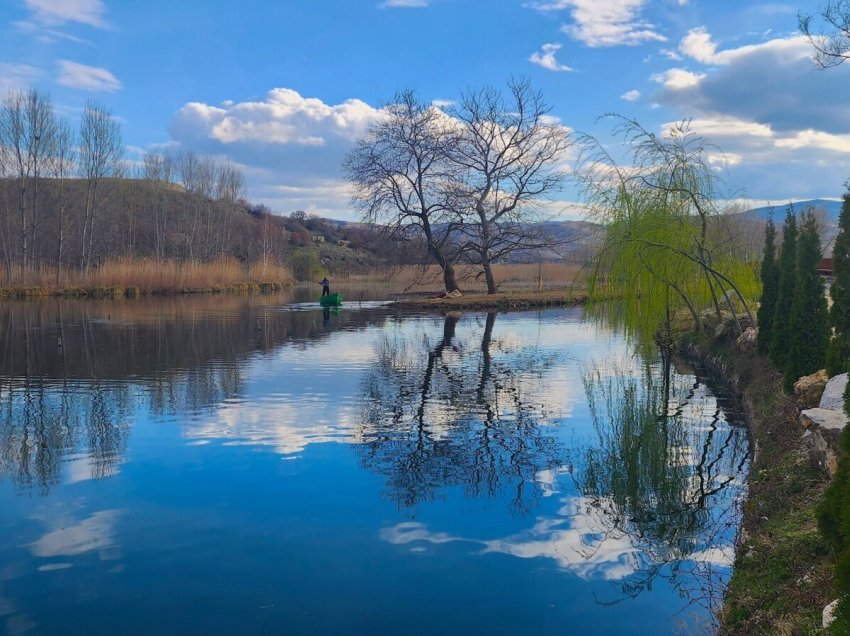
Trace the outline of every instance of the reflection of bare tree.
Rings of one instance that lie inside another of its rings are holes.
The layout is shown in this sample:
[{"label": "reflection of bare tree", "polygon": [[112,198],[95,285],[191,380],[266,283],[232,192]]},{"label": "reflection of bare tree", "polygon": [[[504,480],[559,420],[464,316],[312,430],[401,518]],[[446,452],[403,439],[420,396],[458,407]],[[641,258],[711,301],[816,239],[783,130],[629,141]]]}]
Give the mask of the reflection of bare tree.
[{"label": "reflection of bare tree", "polygon": [[271,300],[232,297],[213,299],[149,299],[141,304],[53,300],[36,303],[4,303],[0,307],[0,480],[9,478],[23,488],[47,490],[60,479],[63,461],[71,456],[80,461],[85,454],[85,469],[93,479],[111,475],[123,460],[129,423],[143,413],[159,417],[173,413],[194,414],[206,412],[243,391],[243,366],[249,356],[271,352],[282,345],[305,346],[337,329],[349,329],[384,321],[388,310],[347,311],[324,322],[311,312],[280,311]]},{"label": "reflection of bare tree", "polygon": [[596,368],[584,374],[585,389],[597,437],[573,461],[573,479],[595,509],[592,515],[598,526],[585,547],[592,552],[610,538],[627,539],[638,551],[632,566],[635,572],[622,583],[622,593],[631,597],[650,587],[656,576],[670,577],[672,586],[695,602],[713,606],[720,598],[715,567],[719,551],[732,547],[738,517],[736,508],[738,489],[728,489],[743,472],[748,455],[744,430],[726,424],[719,403],[705,393],[704,387],[672,372],[669,356],[662,356],[660,365],[647,364],[640,374],[617,368]]},{"label": "reflection of bare tree", "polygon": [[493,336],[496,314],[488,314],[483,324],[472,324],[480,340],[457,336],[459,317],[450,315],[444,319],[441,336],[434,342],[423,333],[421,339],[386,336],[378,342],[376,365],[363,381],[363,414],[360,435],[364,444],[357,446],[365,466],[387,476],[390,496],[401,505],[408,506],[440,496],[447,488],[462,487],[468,496],[493,497],[509,490],[514,511],[526,512],[537,493],[530,487],[539,471],[563,464],[562,451],[554,436],[554,431],[545,427],[547,415],[540,402],[534,379],[543,376],[554,361],[533,348],[510,347]]}]

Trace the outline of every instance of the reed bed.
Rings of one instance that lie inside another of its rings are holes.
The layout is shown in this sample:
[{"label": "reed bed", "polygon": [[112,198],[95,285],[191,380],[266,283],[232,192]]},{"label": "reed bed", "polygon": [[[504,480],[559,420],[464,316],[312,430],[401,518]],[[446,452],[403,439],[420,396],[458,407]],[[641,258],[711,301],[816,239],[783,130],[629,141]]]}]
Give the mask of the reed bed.
[{"label": "reed bed", "polygon": [[130,258],[110,259],[89,271],[70,270],[62,271],[57,285],[55,268],[33,268],[23,273],[17,272],[14,281],[0,275],[0,285],[6,296],[33,297],[57,294],[63,295],[96,296],[110,297],[124,295],[219,292],[277,291],[292,280],[290,271],[283,266],[259,262],[247,265],[231,258],[212,262],[200,262]]}]

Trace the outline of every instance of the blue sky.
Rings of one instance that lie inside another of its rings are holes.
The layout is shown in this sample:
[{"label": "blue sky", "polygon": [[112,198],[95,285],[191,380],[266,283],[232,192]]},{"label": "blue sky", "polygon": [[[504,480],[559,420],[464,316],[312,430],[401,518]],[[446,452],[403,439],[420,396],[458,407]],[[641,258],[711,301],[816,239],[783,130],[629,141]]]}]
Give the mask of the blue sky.
[{"label": "blue sky", "polygon": [[[398,89],[413,88],[426,100],[456,100],[464,89],[488,84],[502,87],[510,76],[527,77],[544,95],[562,124],[609,142],[611,124],[597,118],[612,111],[635,118],[653,132],[684,118],[692,119],[692,127],[724,152],[715,159],[729,195],[782,204],[790,199],[839,196],[850,172],[850,65],[819,72],[809,59],[810,47],[796,32],[797,11],[816,11],[818,0],[798,0],[792,3],[736,0],[303,0],[221,2],[217,0],[0,0],[0,90],[37,86],[49,91],[60,113],[75,120],[89,96],[103,102],[120,118],[129,161],[137,161],[146,148],[187,148],[232,159],[245,169],[249,197],[285,214],[297,209],[339,218],[351,218],[348,189],[340,174],[340,159]],[[560,196],[567,203],[578,198],[569,187]]]}]

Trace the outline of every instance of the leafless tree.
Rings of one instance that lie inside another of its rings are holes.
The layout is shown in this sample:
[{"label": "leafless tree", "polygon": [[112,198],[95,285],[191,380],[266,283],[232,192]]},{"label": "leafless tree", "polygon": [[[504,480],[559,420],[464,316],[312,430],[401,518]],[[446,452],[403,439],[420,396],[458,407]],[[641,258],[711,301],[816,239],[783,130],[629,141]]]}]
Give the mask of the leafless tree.
[{"label": "leafless tree", "polygon": [[245,191],[244,175],[236,165],[229,161],[225,161],[218,168],[215,197],[222,203],[222,212],[219,227],[220,234],[219,255],[224,258],[231,243],[232,221],[237,202],[244,197]]},{"label": "leafless tree", "polygon": [[533,90],[527,80],[510,80],[507,95],[490,87],[468,92],[451,114],[461,127],[461,135],[451,148],[451,161],[460,169],[457,178],[458,195],[453,201],[460,206],[455,211],[466,220],[461,229],[465,241],[464,248],[482,268],[489,294],[496,293],[497,289],[492,269],[492,263],[520,250],[532,251],[553,245],[558,241],[546,235],[538,221],[539,203],[559,190],[563,180],[563,173],[557,169],[571,143],[567,130],[554,119],[541,93]]},{"label": "leafless tree", "polygon": [[81,269],[88,269],[93,261],[94,242],[96,234],[101,194],[100,189],[106,179],[116,176],[121,170],[124,151],[119,124],[106,107],[90,100],[85,106],[80,127],[79,163],[81,175],[86,181],[86,195],[84,219],[81,235]]},{"label": "leafless tree", "polygon": [[[819,7],[817,15],[802,13],[798,14],[798,23],[800,32],[807,37],[815,51],[813,58],[817,65],[823,69],[838,66],[850,57],[850,0],[827,0],[827,2]],[[824,32],[819,33],[815,23],[818,18],[823,22]]]},{"label": "leafless tree", "polygon": [[419,100],[413,91],[404,91],[395,96],[394,102],[385,109],[384,116],[372,125],[345,160],[342,172],[355,186],[354,202],[362,211],[366,222],[384,225],[394,237],[423,237],[430,257],[441,267],[446,292],[459,289],[454,266],[458,255],[452,243],[452,229],[458,225],[453,211],[455,190],[451,185],[455,177],[456,167],[450,160],[451,151],[457,140],[457,133],[450,119],[440,110]]},{"label": "leafless tree", "polygon": [[0,144],[17,185],[17,230],[20,253],[20,265],[22,274],[30,264],[40,219],[38,203],[39,181],[44,175],[55,132],[55,118],[50,98],[36,89],[25,91],[11,91],[4,96],[0,110]]},{"label": "leafless tree", "polygon": [[60,284],[63,259],[67,229],[67,212],[69,201],[69,185],[68,180],[74,173],[76,165],[76,141],[75,136],[70,126],[65,120],[57,122],[53,146],[50,158],[50,176],[56,179],[57,187],[56,224],[57,249],[56,254],[56,285]]}]

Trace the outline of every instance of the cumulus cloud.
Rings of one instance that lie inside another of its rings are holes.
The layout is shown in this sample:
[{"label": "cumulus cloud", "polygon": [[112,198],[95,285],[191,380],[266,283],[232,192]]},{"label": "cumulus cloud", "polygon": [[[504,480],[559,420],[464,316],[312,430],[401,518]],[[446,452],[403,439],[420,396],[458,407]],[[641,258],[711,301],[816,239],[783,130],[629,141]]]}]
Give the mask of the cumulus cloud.
[{"label": "cumulus cloud", "polygon": [[822,130],[832,134],[850,134],[850,68],[839,67],[827,73],[817,72],[811,59],[811,45],[802,37],[779,38],[756,44],[721,50],[705,29],[694,29],[681,41],[680,50],[694,61],[713,67],[698,73],[676,68],[653,77],[663,87],[653,98],[660,104],[695,116],[716,118],[728,117],[765,124],[778,131]]},{"label": "cumulus cloud", "polygon": [[640,16],[648,0],[620,0],[616,2],[600,2],[596,0],[554,0],[548,2],[542,1],[530,2],[526,6],[542,12],[569,10],[573,23],[563,25],[562,31],[579,41],[591,47],[604,47],[625,45],[632,46],[649,41],[666,41],[666,37],[658,33],[654,25]]},{"label": "cumulus cloud", "polygon": [[633,89],[623,94],[620,98],[623,100],[631,102],[635,101],[639,99],[641,95],[640,91]]},{"label": "cumulus cloud", "polygon": [[67,87],[96,92],[115,92],[123,88],[122,83],[108,70],[104,68],[89,66],[66,60],[59,60],[59,72],[57,83]]},{"label": "cumulus cloud", "polygon": [[674,90],[674,91],[698,86],[702,80],[707,76],[703,73],[695,73],[679,68],[673,68],[651,76],[652,80],[663,85],[667,89]]},{"label": "cumulus cloud", "polygon": [[556,56],[557,51],[562,48],[561,44],[548,43],[542,45],[542,51],[533,53],[528,59],[532,63],[540,66],[548,70],[558,72],[568,72],[574,69],[557,61]]},{"label": "cumulus cloud", "polygon": [[[850,169],[850,134],[837,135],[815,130],[790,131],[773,129],[769,124],[727,116],[694,118],[689,122],[690,130],[710,142],[708,159],[713,167],[734,172],[734,183],[747,184],[746,196],[764,199],[783,200],[822,196],[833,189],[839,189]],[[676,126],[681,122],[668,122],[661,127],[662,134]]]},{"label": "cumulus cloud", "polygon": [[253,199],[282,212],[300,209],[322,215],[343,216],[350,210],[350,192],[340,173],[341,162],[354,143],[383,112],[355,98],[336,104],[326,104],[321,99],[305,97],[289,88],[275,88],[260,99],[214,105],[197,102],[186,103],[173,117],[169,132],[175,142],[200,152],[229,157],[243,168]]},{"label": "cumulus cloud", "polygon": [[177,112],[173,130],[184,131],[224,144],[253,143],[279,145],[297,145],[322,146],[334,139],[352,141],[359,135],[377,118],[379,111],[359,100],[353,99],[331,106],[315,98],[305,98],[292,89],[278,88],[270,91],[262,101],[226,102],[219,107],[196,102],[188,103]]},{"label": "cumulus cloud", "polygon": [[25,0],[25,5],[31,12],[34,20],[42,25],[51,26],[58,26],[70,22],[85,24],[97,28],[107,28],[108,25],[104,18],[105,8],[101,0]]}]

